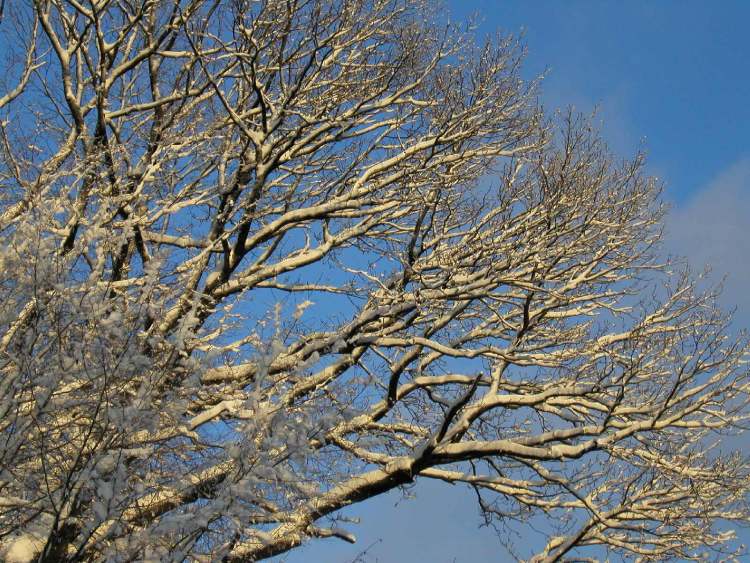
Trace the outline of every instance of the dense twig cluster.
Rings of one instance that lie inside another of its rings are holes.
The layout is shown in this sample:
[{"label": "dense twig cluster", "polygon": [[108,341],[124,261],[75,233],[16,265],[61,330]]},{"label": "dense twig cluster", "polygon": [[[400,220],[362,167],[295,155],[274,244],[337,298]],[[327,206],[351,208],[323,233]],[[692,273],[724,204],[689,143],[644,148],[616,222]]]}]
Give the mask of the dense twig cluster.
[{"label": "dense twig cluster", "polygon": [[520,48],[505,38],[478,47],[467,35],[430,20],[427,0],[37,0],[5,6],[0,34],[14,52],[0,104],[0,233],[0,540],[6,558],[24,561],[252,561],[284,552],[313,537],[354,538],[335,524],[338,510],[424,477],[473,487],[488,523],[549,517],[550,541],[534,561],[559,561],[594,544],[646,559],[695,558],[730,539],[721,522],[747,519],[748,462],[715,446],[715,435],[740,427],[748,417],[746,344],[726,336],[726,319],[688,277],[656,259],[661,215],[656,184],[642,174],[642,159],[615,162],[584,119],[571,115],[548,120],[536,106],[534,86],[519,79]]}]

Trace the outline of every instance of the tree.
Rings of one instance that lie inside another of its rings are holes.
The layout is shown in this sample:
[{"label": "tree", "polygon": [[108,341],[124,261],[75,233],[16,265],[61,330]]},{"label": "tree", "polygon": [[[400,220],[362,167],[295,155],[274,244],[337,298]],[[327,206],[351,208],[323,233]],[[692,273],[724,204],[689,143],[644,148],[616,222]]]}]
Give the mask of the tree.
[{"label": "tree", "polygon": [[476,497],[486,523],[502,528],[547,519],[548,542],[532,560],[561,561],[598,545],[641,560],[705,557],[704,549],[729,550],[727,522],[747,520],[748,461],[717,437],[742,428],[748,417],[747,342],[728,335],[727,318],[684,268],[659,258],[661,207],[658,184],[643,173],[643,156],[621,162],[611,155],[586,119],[571,113],[547,117],[536,102],[536,85],[518,78],[523,49],[508,37],[478,45],[469,34],[432,18],[428,0],[38,0],[5,4],[0,33],[9,58],[2,97],[0,229],[0,540],[6,561],[253,561],[285,552],[312,538],[355,539],[341,522],[340,509],[424,478],[464,484]]}]

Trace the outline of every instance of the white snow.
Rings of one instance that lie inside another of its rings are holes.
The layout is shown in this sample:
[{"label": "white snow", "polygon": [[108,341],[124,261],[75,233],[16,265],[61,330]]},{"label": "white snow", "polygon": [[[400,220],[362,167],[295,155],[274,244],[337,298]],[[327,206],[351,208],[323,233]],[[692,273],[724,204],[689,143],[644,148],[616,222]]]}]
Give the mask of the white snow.
[{"label": "white snow", "polygon": [[43,547],[43,542],[34,536],[27,534],[18,538],[14,541],[10,545],[4,554],[4,559],[6,563],[30,563],[36,557]]}]

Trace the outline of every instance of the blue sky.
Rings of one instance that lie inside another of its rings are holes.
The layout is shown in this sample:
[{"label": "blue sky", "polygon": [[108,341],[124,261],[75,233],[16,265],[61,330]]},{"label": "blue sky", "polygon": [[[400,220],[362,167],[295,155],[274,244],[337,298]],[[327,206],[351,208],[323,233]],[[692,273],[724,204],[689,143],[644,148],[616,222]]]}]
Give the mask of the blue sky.
[{"label": "blue sky", "polygon": [[[597,107],[603,135],[615,152],[627,157],[642,145],[649,156],[648,170],[666,183],[665,197],[674,206],[667,222],[666,247],[670,252],[686,256],[698,270],[710,263],[713,281],[726,277],[723,301],[726,308],[736,307],[736,326],[750,326],[750,46],[746,29],[750,18],[750,2],[742,0],[702,1],[550,1],[450,0],[446,3],[454,19],[462,20],[474,13],[480,15],[480,35],[500,30],[515,33],[523,30],[528,52],[523,74],[530,79],[546,71],[540,102],[550,109],[572,105],[586,114]],[[360,539],[354,547],[336,540],[319,541],[280,559],[292,563],[312,562],[351,563],[361,551],[370,548],[360,561],[385,563],[507,561],[507,555],[491,531],[478,528],[480,521],[472,496],[463,488],[428,483],[414,488],[414,500],[404,500],[400,492],[385,496],[349,510],[361,518],[361,524],[348,526]],[[517,546],[533,539],[513,537]]]},{"label": "blue sky", "polygon": [[454,17],[465,18],[476,12],[483,22],[478,33],[491,32],[498,28],[515,33],[523,29],[528,54],[524,68],[527,78],[548,71],[543,84],[543,103],[550,108],[572,104],[584,112],[599,105],[605,136],[619,153],[629,153],[643,140],[649,152],[652,171],[668,180],[671,196],[680,201],[701,188],[713,178],[750,151],[750,81],[748,55],[747,23],[750,19],[750,3],[743,1],[700,2],[682,1],[545,1],[451,0],[448,4]]}]

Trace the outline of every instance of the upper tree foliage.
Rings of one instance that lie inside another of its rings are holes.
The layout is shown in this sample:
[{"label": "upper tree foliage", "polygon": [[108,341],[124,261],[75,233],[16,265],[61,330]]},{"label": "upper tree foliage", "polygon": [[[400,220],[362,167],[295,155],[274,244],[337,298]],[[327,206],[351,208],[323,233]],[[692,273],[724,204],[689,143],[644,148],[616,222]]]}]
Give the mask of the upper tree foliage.
[{"label": "upper tree foliage", "polygon": [[505,526],[536,524],[550,535],[537,554],[521,551],[516,555],[549,562],[598,554],[594,544],[642,560],[706,557],[732,537],[726,522],[747,519],[748,462],[717,437],[748,421],[747,344],[727,336],[727,319],[684,270],[658,258],[662,210],[656,184],[642,173],[642,156],[623,161],[612,157],[585,118],[545,115],[537,105],[535,86],[519,78],[520,47],[503,37],[484,44],[437,20],[429,0],[7,0],[0,27],[6,69],[0,81],[0,539],[7,561],[252,561],[285,552],[316,536],[355,540],[338,516],[340,509],[424,478],[463,484],[504,540]]}]

